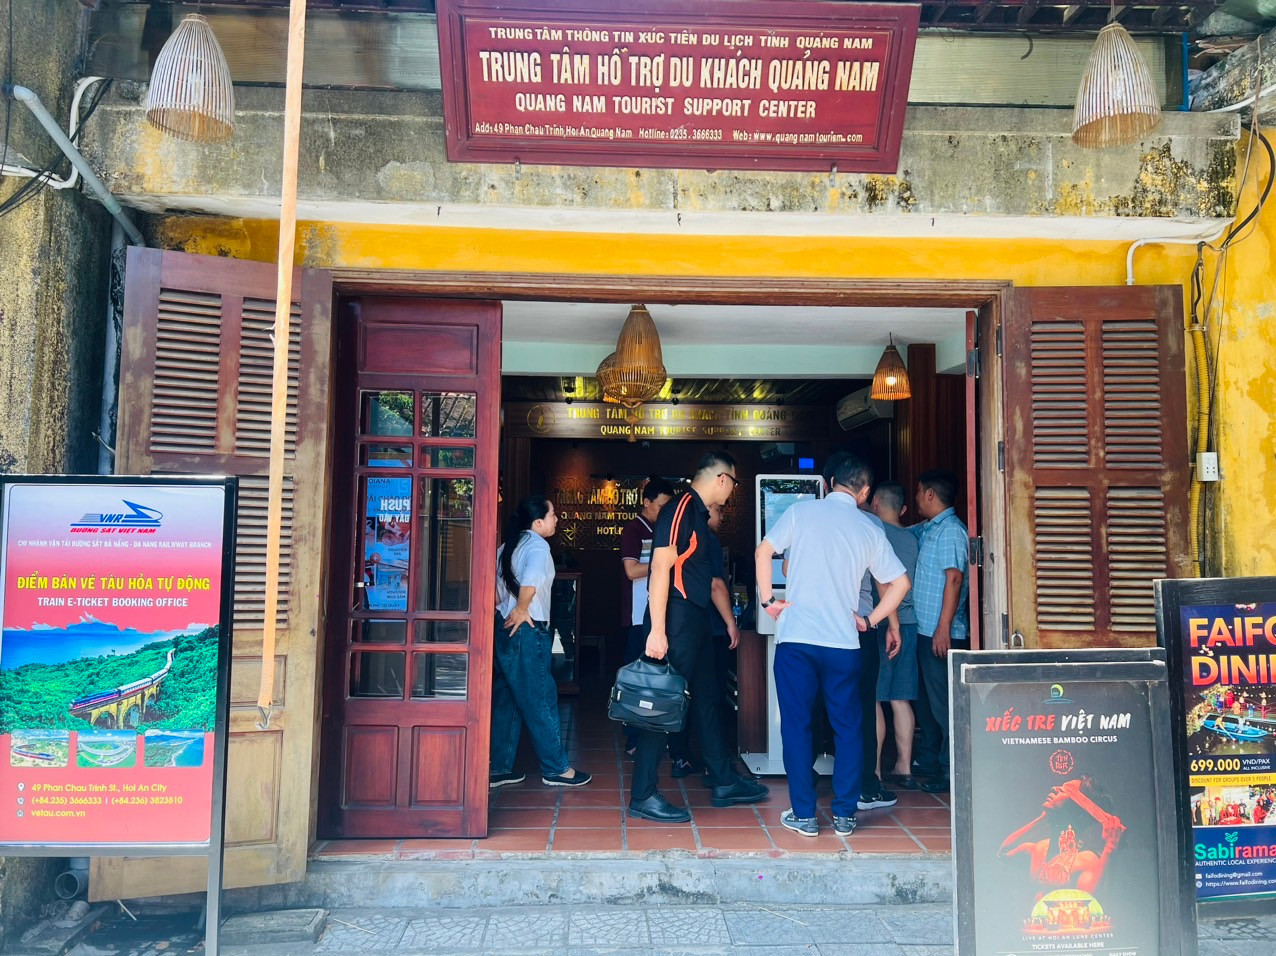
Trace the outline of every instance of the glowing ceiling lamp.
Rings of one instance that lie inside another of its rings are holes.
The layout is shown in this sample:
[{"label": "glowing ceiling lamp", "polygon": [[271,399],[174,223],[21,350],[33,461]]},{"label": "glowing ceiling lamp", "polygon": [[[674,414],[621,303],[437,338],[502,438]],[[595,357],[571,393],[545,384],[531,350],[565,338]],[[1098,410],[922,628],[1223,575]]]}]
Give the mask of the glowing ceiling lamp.
[{"label": "glowing ceiling lamp", "polygon": [[872,399],[886,401],[907,399],[911,397],[911,388],[907,370],[900,354],[893,343],[893,335],[878,363],[874,375],[870,395]]}]

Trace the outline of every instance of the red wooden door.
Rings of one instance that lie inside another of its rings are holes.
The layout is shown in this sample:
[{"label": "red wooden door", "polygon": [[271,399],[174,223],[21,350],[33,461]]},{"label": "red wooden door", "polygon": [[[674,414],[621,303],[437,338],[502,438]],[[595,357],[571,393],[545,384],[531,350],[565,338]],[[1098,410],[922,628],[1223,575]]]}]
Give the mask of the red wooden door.
[{"label": "red wooden door", "polygon": [[487,830],[488,770],[497,497],[501,316],[499,303],[368,296],[343,303],[339,325],[329,627],[327,637],[320,835],[339,837],[485,836]]}]

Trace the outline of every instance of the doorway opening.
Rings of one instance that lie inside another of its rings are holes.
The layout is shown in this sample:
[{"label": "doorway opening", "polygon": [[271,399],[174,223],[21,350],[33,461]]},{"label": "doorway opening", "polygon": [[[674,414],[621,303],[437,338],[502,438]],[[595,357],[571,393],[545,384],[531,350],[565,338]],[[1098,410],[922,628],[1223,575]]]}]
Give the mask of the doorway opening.
[{"label": "doorway opening", "polygon": [[[360,466],[348,489],[346,512],[358,526],[332,554],[349,553],[349,574],[367,574],[368,484],[373,477],[409,478],[414,544],[404,579],[412,602],[426,581],[457,572],[450,585],[469,591],[468,605],[409,609],[404,647],[374,645],[367,621],[388,615],[364,604],[336,567],[328,648],[325,712],[329,714],[320,800],[320,837],[476,836],[475,852],[501,848],[481,837],[535,844],[538,836],[504,832],[545,827],[543,852],[594,839],[596,852],[642,849],[641,823],[627,823],[622,809],[628,769],[617,730],[605,720],[603,698],[622,656],[618,538],[649,475],[684,478],[707,448],[726,448],[740,464],[741,494],[728,510],[723,536],[731,584],[752,602],[752,477],[759,474],[816,473],[833,450],[852,449],[870,462],[878,478],[912,482],[923,469],[946,466],[965,483],[975,474],[975,391],[967,376],[967,353],[975,337],[976,313],[951,305],[867,309],[833,305],[696,302],[649,304],[660,331],[671,379],[634,428],[600,397],[591,370],[614,341],[626,310],[611,302],[508,298],[500,303],[365,295],[345,301],[337,334],[357,373],[339,377],[354,408],[372,391],[410,393],[415,403],[406,424],[415,456],[411,475],[363,449],[394,444],[352,422],[344,436]],[[556,619],[555,659],[564,729],[573,761],[595,774],[596,784],[579,791],[546,791],[532,772],[533,785],[507,788],[486,795],[487,714],[491,633],[479,622],[489,600],[498,515],[528,492],[544,490],[563,515],[554,549],[567,607]],[[706,802],[690,832],[697,852],[790,850],[770,802],[729,819]],[[885,852],[947,850],[947,810],[942,798],[916,793],[880,818],[877,842]],[[765,657],[743,650],[724,663],[736,751],[754,750],[765,723]],[[408,349],[409,326],[433,323],[456,353],[500,341],[500,375],[491,377],[490,358],[423,371]],[[413,645],[418,628],[454,630],[458,614],[469,620],[461,700],[408,690],[446,690],[448,670],[436,667],[423,679],[418,664],[441,665],[449,648]],[[891,407],[865,400],[873,368],[891,334],[907,357],[914,397]],[[449,518],[425,489],[472,478],[475,487],[462,539],[427,538]],[[450,443],[424,422],[442,400],[466,402],[471,395],[476,426]],[[481,515],[484,448],[499,460],[491,513]],[[450,789],[430,788],[424,770],[460,764]],[[444,473],[433,451],[450,445],[461,449],[460,470]],[[978,501],[972,492],[958,508],[975,534]],[[499,405],[499,439],[483,424],[487,402]],[[676,784],[695,813],[699,776]],[[396,768],[375,783],[359,772],[375,765]],[[700,830],[757,830],[734,840]],[[361,825],[350,827],[352,795],[359,798]],[[776,778],[771,802],[787,800],[783,779]],[[557,827],[608,832],[557,836]],[[358,706],[369,714],[362,728],[349,718]],[[388,672],[376,668],[385,653],[396,657]],[[792,850],[828,851],[804,840]],[[354,698],[376,693],[373,706]]]}]

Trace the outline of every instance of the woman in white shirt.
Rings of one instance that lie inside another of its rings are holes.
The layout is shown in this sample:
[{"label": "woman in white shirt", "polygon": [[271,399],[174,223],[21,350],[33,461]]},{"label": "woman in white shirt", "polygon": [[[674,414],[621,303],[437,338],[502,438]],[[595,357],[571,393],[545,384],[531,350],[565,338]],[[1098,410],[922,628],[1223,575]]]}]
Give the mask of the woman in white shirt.
[{"label": "woman in white shirt", "polygon": [[590,783],[591,775],[570,767],[561,742],[557,686],[552,674],[552,637],[549,627],[551,590],[556,570],[547,540],[556,531],[557,517],[552,502],[542,495],[524,497],[507,521],[504,543],[498,553],[490,781],[491,789],[524,781],[526,775],[513,770],[522,727],[526,725],[541,764],[542,782],[548,786],[577,787]]}]

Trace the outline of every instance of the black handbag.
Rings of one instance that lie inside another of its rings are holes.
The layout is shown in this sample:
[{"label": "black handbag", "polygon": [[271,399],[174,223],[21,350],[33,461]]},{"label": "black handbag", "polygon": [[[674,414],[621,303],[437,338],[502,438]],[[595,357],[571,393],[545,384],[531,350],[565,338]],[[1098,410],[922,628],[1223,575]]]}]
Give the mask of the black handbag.
[{"label": "black handbag", "polygon": [[686,720],[690,699],[686,680],[668,663],[643,657],[618,669],[609,700],[608,718],[623,722],[633,728],[663,733],[673,733],[682,730]]}]

